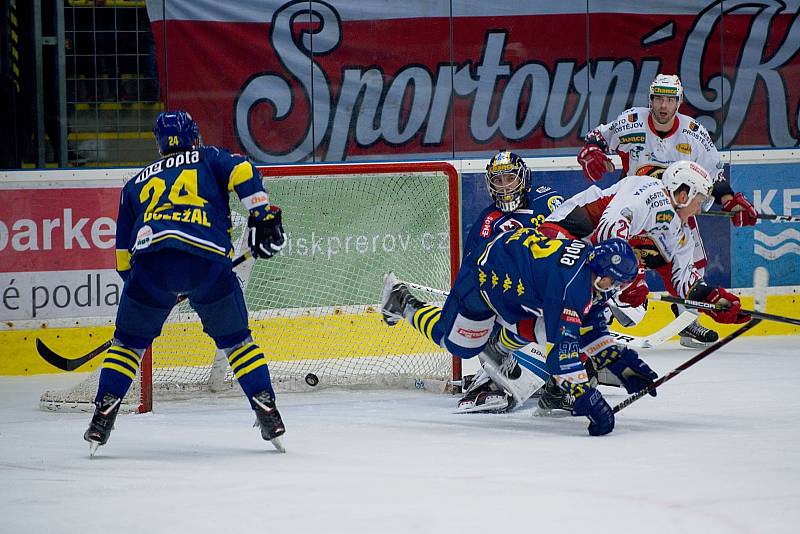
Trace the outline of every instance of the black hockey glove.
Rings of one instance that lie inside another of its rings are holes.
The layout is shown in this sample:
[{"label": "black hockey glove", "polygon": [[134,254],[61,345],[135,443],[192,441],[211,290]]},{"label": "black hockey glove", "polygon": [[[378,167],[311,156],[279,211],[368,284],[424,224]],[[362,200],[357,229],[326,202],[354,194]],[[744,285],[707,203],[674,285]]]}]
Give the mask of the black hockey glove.
[{"label": "black hockey glove", "polygon": [[248,220],[249,234],[248,244],[254,256],[258,258],[271,258],[285,246],[286,240],[286,236],[282,226],[281,217],[281,209],[271,204],[252,209]]}]

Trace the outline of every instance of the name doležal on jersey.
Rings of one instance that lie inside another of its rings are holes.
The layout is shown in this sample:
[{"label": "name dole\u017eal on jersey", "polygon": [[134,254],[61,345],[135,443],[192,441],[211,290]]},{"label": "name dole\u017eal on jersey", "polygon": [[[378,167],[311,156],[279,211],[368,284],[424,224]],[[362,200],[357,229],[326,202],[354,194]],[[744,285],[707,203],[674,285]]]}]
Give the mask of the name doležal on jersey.
[{"label": "name dole\u017eal on jersey", "polygon": [[211,224],[208,219],[208,213],[202,208],[197,207],[191,208],[180,208],[176,211],[174,206],[170,204],[165,204],[157,208],[153,211],[148,211],[143,214],[143,222],[147,223],[153,221],[164,221],[181,222],[195,224],[210,228]]}]

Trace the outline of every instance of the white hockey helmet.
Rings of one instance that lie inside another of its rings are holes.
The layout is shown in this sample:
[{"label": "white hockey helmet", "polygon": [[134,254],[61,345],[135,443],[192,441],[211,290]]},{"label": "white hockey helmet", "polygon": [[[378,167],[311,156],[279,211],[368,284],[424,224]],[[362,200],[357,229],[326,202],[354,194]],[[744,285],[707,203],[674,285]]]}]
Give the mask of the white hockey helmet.
[{"label": "white hockey helmet", "polygon": [[679,106],[683,98],[683,89],[680,78],[676,75],[658,74],[650,85],[649,94],[649,101],[655,96],[660,96],[677,97]]},{"label": "white hockey helmet", "polygon": [[[696,163],[690,161],[683,160],[671,163],[663,173],[661,178],[669,194],[678,209],[685,207],[693,200],[696,195],[702,195],[704,199],[702,208],[704,212],[709,209],[713,203],[714,199],[712,192],[713,188],[713,181],[710,175],[703,167]],[[678,203],[675,197],[675,192],[683,185],[688,186],[688,196],[685,203]]]}]

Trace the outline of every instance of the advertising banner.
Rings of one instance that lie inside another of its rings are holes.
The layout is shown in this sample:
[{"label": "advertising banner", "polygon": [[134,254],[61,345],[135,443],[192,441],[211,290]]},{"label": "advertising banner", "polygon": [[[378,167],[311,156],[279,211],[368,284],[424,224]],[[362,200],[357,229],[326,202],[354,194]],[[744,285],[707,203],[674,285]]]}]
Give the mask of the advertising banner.
[{"label": "advertising banner", "polygon": [[115,221],[119,199],[119,189],[115,187],[64,189],[47,188],[37,189],[0,189],[0,318],[4,322],[33,319],[42,321],[61,318],[100,317],[115,315],[122,283],[115,271]]},{"label": "advertising banner", "polygon": [[[755,268],[761,266],[766,267],[770,274],[770,285],[800,285],[800,223],[782,223],[762,220],[753,227],[733,229],[732,254],[736,259],[732,267],[732,277],[733,285],[751,285],[752,273]],[[798,180],[798,166],[794,164],[775,164],[771,165],[734,165],[731,170],[732,187],[741,189],[752,200],[756,209],[759,213],[800,216],[800,180]]]},{"label": "advertising banner", "polygon": [[797,1],[709,0],[658,1],[648,0],[534,2],[515,0],[500,3],[459,0],[414,0],[394,4],[379,0],[292,0],[235,0],[223,3],[210,0],[147,0],[167,106],[189,110],[198,121],[205,140],[247,153],[257,161],[273,163],[352,160],[447,159],[484,155],[506,146],[526,155],[575,152],[587,130],[611,120],[631,105],[646,105],[649,85],[658,72],[679,74],[685,87],[682,111],[699,119],[720,146],[794,147],[798,142],[797,103],[800,98],[800,24]]}]

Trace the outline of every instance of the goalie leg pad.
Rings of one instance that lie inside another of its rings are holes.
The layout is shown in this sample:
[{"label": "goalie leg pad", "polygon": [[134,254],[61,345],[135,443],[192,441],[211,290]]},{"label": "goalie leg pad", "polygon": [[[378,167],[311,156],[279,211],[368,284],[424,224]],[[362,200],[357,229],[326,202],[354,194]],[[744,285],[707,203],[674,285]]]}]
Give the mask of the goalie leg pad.
[{"label": "goalie leg pad", "polygon": [[525,402],[541,387],[543,380],[529,370],[520,366],[511,352],[502,349],[496,340],[491,340],[479,355],[484,368],[487,373],[497,385],[499,389],[509,394],[511,398],[508,406],[509,410],[521,405]]}]

